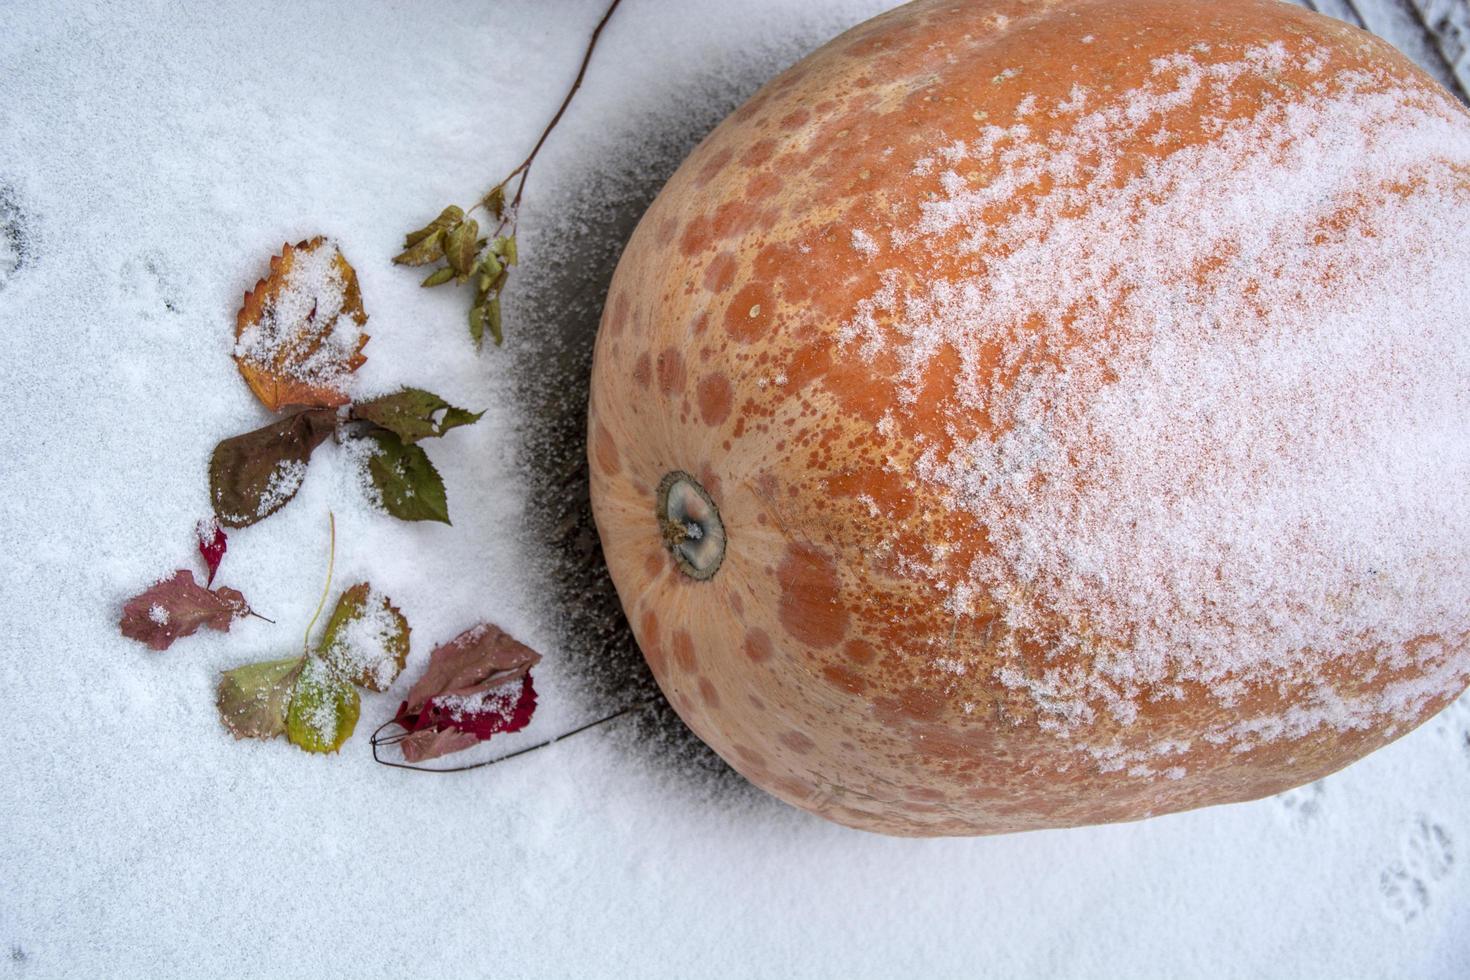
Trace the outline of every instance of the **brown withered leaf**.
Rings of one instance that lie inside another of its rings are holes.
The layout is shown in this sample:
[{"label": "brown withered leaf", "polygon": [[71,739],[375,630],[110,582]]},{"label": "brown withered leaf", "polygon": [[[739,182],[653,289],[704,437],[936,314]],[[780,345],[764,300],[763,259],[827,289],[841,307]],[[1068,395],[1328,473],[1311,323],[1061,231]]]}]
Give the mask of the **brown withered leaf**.
[{"label": "brown withered leaf", "polygon": [[245,381],[271,412],[292,405],[314,408],[336,407],[347,403],[350,377],[367,359],[361,352],[370,338],[363,328],[367,321],[356,273],[334,241],[320,236],[293,245],[284,245],[281,254],[271,258],[269,274],[244,296],[243,304],[237,315],[235,361]]},{"label": "brown withered leaf", "polygon": [[259,429],[224,440],[217,445],[211,457],[209,469],[211,498],[219,522],[230,527],[247,527],[272,514],[292,499],[299,488],[312,452],[335,430],[337,413],[335,409],[313,409],[282,418]]},{"label": "brown withered leaf", "polygon": [[269,739],[285,733],[288,710],[296,683],[306,661],[304,655],[276,661],[246,665],[223,673],[218,686],[216,703],[222,722],[237,739],[250,738]]},{"label": "brown withered leaf", "polygon": [[217,631],[228,632],[234,620],[250,612],[242,592],[228,588],[210,590],[197,584],[191,571],[179,569],[172,578],[160,582],[127,601],[123,607],[120,628],[122,635],[144,643],[154,650],[164,651],[179,637],[189,635],[206,626]]}]

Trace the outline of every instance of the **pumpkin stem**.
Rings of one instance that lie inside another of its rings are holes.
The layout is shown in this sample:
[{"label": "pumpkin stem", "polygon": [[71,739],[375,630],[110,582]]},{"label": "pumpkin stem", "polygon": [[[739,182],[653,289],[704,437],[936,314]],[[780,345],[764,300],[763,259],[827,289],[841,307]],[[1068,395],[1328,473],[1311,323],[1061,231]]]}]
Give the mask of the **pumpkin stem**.
[{"label": "pumpkin stem", "polygon": [[717,506],[703,486],[692,475],[676,469],[663,476],[657,491],[656,514],[662,538],[681,572],[692,578],[703,581],[711,579],[720,567],[725,554],[727,537]]}]

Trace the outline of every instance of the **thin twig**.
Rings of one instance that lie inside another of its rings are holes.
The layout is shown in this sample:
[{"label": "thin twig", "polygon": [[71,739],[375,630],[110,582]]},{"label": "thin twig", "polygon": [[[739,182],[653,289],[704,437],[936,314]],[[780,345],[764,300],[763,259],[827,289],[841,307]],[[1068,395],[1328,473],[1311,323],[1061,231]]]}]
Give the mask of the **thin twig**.
[{"label": "thin twig", "polygon": [[[575,79],[555,113],[540,135],[527,157],[508,174],[496,187],[503,187],[518,176],[520,177],[515,193],[505,210],[513,229],[515,225],[515,216],[523,196],[526,181],[532,164],[552,132],[557,126],[583,83],[600,35],[622,0],[612,0],[591,34]],[[502,219],[496,233],[507,224],[507,219]],[[471,211],[484,206],[483,200],[472,207]]]},{"label": "thin twig", "polygon": [[378,753],[378,746],[396,744],[406,738],[409,733],[379,738],[383,729],[395,723],[392,719],[379,726],[370,740],[374,760],[381,765],[424,772],[448,773],[465,771],[498,764],[528,753],[546,748],[558,742],[638,711],[656,702],[659,698],[655,696],[634,703],[611,714],[587,723],[537,744],[525,747],[495,758],[461,766],[445,768],[429,767],[390,761],[381,758]]}]

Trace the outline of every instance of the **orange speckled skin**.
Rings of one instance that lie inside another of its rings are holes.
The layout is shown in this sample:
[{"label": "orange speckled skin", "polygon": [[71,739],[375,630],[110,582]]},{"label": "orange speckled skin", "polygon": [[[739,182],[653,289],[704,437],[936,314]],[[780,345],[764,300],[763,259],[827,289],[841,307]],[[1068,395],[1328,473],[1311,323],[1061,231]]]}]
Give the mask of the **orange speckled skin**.
[{"label": "orange speckled skin", "polygon": [[[787,802],[848,826],[897,835],[971,835],[1124,820],[1271,794],[1335,771],[1408,730],[1386,723],[1342,733],[1329,727],[1242,753],[1199,740],[1174,760],[1189,772],[1182,780],[1142,779],[1103,769],[1042,728],[1032,699],[998,684],[987,670],[944,672],[933,661],[948,651],[980,663],[1006,630],[999,603],[958,625],[935,585],[903,572],[907,559],[944,563],[960,575],[987,538],[973,518],[947,509],[910,478],[918,434],[943,448],[958,439],[951,351],[941,353],[921,398],[883,435],[875,423],[898,400],[890,364],[863,361],[840,350],[833,335],[890,268],[912,281],[963,270],[882,242],[874,260],[852,247],[853,220],[886,213],[895,227],[911,225],[938,177],[913,175],[914,162],[986,118],[1006,120],[1027,94],[1061,100],[1074,84],[1121,93],[1142,82],[1151,60],[1205,40],[1221,59],[1249,44],[1311,39],[1334,50],[1334,64],[1365,67],[1397,85],[1431,91],[1438,87],[1387,45],[1355,30],[1274,0],[1187,3],[1180,0],[921,0],[856,27],[777,77],[708,136],[676,173],[640,222],[616,271],[597,340],[588,427],[592,499],[609,569],[642,650],[664,693],[689,727],[751,781]],[[710,582],[683,576],[661,542],[653,508],[658,481],[675,468],[696,475],[718,504],[730,539],[724,564]],[[1229,712],[1188,683],[1184,698],[1146,703],[1130,726],[1099,719],[1090,736],[1139,747],[1192,736],[1236,713],[1284,710],[1311,679],[1254,689]],[[1364,652],[1337,657],[1329,678],[1347,695],[1394,680]],[[1293,97],[1291,75],[1240,81],[1236,100],[1243,114],[1268,99]],[[1184,106],[1168,127],[1186,142],[1207,140]],[[1425,701],[1416,723],[1443,707],[1453,692]],[[1040,660],[1045,637],[1013,637]],[[1162,152],[1139,138],[1136,161]]]}]

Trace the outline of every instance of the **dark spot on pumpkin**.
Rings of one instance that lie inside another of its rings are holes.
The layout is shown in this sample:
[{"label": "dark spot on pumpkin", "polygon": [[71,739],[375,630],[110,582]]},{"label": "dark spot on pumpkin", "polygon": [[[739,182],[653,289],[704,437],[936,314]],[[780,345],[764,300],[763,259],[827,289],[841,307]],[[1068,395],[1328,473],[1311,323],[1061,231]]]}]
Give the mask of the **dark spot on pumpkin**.
[{"label": "dark spot on pumpkin", "polygon": [[611,435],[601,421],[596,421],[594,427],[592,442],[593,454],[599,468],[605,475],[610,476],[616,475],[620,470],[620,460],[616,445]]},{"label": "dark spot on pumpkin", "polygon": [[665,660],[659,634],[659,625],[657,615],[651,610],[646,610],[640,619],[639,644],[651,669],[657,674],[663,671]]},{"label": "dark spot on pumpkin", "polygon": [[876,656],[876,652],[870,643],[861,639],[853,639],[844,644],[843,651],[848,658],[855,663],[864,665],[872,662]]},{"label": "dark spot on pumpkin", "polygon": [[685,225],[684,230],[680,238],[680,251],[686,256],[692,257],[705,249],[710,243],[713,232],[711,222],[708,216],[701,215],[692,219]]},{"label": "dark spot on pumpkin", "polygon": [[692,672],[695,668],[695,654],[692,638],[688,631],[680,629],[673,634],[671,646],[673,660],[683,671]]},{"label": "dark spot on pumpkin", "polygon": [[696,394],[701,416],[706,425],[713,427],[722,423],[729,416],[733,398],[733,390],[727,377],[722,373],[713,373],[704,377],[699,383]]},{"label": "dark spot on pumpkin", "polygon": [[635,360],[632,372],[633,380],[641,387],[646,389],[650,386],[652,373],[650,359],[647,352],[641,352]]},{"label": "dark spot on pumpkin", "polygon": [[733,252],[726,250],[716,255],[710,262],[705,271],[703,282],[705,289],[713,293],[725,292],[733,282],[738,265],[737,259]]},{"label": "dark spot on pumpkin", "polygon": [[810,798],[814,791],[810,785],[798,779],[787,777],[775,779],[771,784],[771,788],[775,793],[803,802]]},{"label": "dark spot on pumpkin", "polygon": [[848,613],[840,598],[840,588],[833,560],[807,543],[793,543],[788,545],[785,557],[777,572],[777,580],[780,588],[779,617],[782,625],[791,636],[800,642],[818,648],[831,646],[840,642],[848,630]]},{"label": "dark spot on pumpkin", "polygon": [[815,748],[815,743],[803,733],[794,730],[783,733],[778,739],[780,743],[798,754],[808,754]]},{"label": "dark spot on pumpkin", "polygon": [[726,311],[724,321],[726,332],[734,339],[743,343],[752,342],[765,334],[773,311],[773,305],[768,289],[759,283],[749,283],[737,292]]},{"label": "dark spot on pumpkin", "polygon": [[698,683],[700,695],[706,706],[712,709],[718,709],[720,705],[720,699],[717,691],[711,682],[706,678],[700,677]]},{"label": "dark spot on pumpkin", "polygon": [[625,327],[628,315],[628,301],[626,295],[620,292],[608,307],[608,314],[606,318],[605,328],[609,336],[615,337],[621,333]]},{"label": "dark spot on pumpkin", "polygon": [[723,147],[714,154],[699,168],[694,179],[696,188],[702,188],[708,184],[729,161],[733,155],[733,150],[729,147]]},{"label": "dark spot on pumpkin", "polygon": [[[758,174],[749,181],[745,189],[744,196],[747,200],[753,202],[765,200],[779,192],[784,185],[784,180],[773,171],[769,170]],[[762,217],[760,224],[769,230],[768,219],[774,221],[774,212]]]},{"label": "dark spot on pumpkin", "polygon": [[741,761],[750,766],[764,769],[767,765],[767,760],[759,751],[744,745],[737,744],[733,749],[734,753]]},{"label": "dark spot on pumpkin", "polygon": [[822,672],[824,677],[835,686],[850,693],[857,694],[861,693],[867,688],[867,682],[862,676],[850,669],[840,666],[833,665],[823,668]]},{"label": "dark spot on pumpkin", "polygon": [[744,652],[748,658],[754,662],[759,663],[769,660],[773,653],[773,647],[768,634],[760,628],[752,628],[747,630],[743,647]]},{"label": "dark spot on pumpkin", "polygon": [[805,107],[800,107],[781,118],[779,125],[784,129],[796,129],[802,126],[812,117],[809,109]]},{"label": "dark spot on pumpkin", "polygon": [[775,139],[765,138],[749,146],[740,159],[740,163],[747,167],[757,167],[769,160],[774,153],[776,146]]}]

